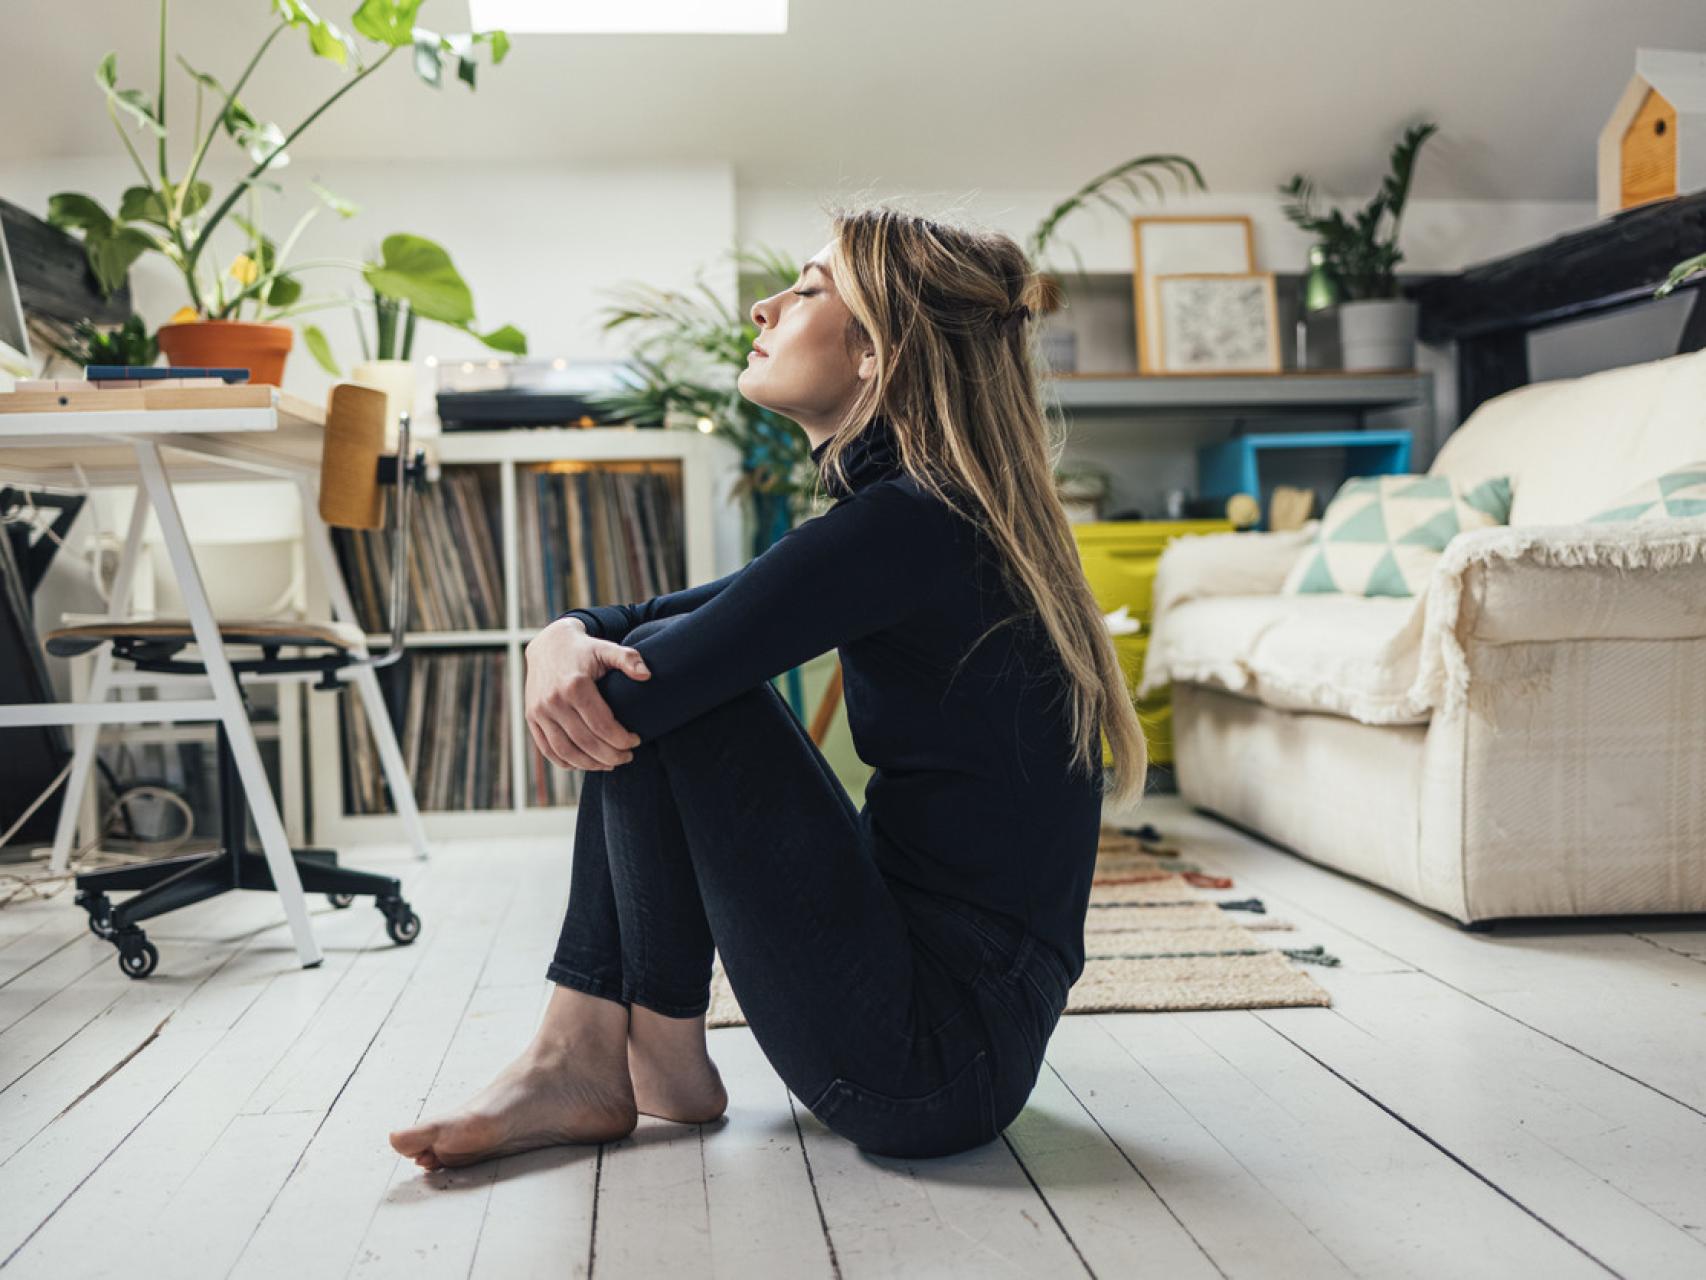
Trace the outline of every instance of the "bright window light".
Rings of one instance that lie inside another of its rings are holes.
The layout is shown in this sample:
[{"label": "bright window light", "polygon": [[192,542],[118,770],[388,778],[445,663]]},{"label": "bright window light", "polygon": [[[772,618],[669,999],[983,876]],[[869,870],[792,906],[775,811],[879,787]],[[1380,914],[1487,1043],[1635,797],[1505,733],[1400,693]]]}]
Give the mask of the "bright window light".
[{"label": "bright window light", "polygon": [[619,4],[606,0],[469,0],[470,26],[475,30],[501,29],[508,33],[599,34],[780,34],[787,32],[788,0],[620,0]]}]

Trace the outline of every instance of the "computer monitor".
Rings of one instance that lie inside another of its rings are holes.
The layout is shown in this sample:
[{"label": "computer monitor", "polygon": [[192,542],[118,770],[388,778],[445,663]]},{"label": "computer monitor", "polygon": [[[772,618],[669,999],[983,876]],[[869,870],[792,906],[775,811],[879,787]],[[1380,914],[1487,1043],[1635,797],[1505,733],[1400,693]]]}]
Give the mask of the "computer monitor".
[{"label": "computer monitor", "polygon": [[0,370],[16,377],[33,376],[34,366],[27,327],[22,310],[20,294],[6,241],[4,223],[0,220]]}]

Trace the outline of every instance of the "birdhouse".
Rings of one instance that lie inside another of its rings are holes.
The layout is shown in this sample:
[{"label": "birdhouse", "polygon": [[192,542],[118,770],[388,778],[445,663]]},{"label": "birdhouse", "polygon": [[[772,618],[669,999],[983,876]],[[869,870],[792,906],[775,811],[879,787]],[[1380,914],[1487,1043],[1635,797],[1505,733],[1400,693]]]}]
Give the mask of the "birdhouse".
[{"label": "birdhouse", "polygon": [[1706,187],[1706,53],[1638,48],[1636,70],[1600,135],[1598,159],[1598,206],[1599,216]]}]

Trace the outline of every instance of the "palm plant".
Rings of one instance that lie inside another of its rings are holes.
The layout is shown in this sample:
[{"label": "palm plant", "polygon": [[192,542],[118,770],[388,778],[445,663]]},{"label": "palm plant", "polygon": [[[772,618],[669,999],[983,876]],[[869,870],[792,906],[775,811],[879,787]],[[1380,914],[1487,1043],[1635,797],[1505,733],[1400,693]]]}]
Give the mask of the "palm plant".
[{"label": "palm plant", "polygon": [[[814,479],[803,464],[810,460],[806,440],[790,421],[742,396],[735,383],[758,332],[750,317],[705,282],[702,272],[687,292],[634,283],[614,291],[615,304],[605,309],[604,332],[627,328],[639,331],[628,358],[628,388],[591,397],[601,409],[641,425],[663,426],[671,412],[688,413],[730,441],[741,453],[743,472],[734,492],[752,496],[757,519],[754,554],[758,554],[793,523],[797,498],[811,492]],[[780,252],[760,248],[729,251],[735,266],[749,268],[762,294],[785,287],[799,277],[799,264]]]},{"label": "palm plant", "polygon": [[1337,208],[1321,214],[1316,207],[1318,193],[1314,182],[1298,173],[1279,192],[1289,198],[1282,211],[1291,222],[1317,237],[1325,252],[1327,269],[1338,283],[1345,299],[1353,301],[1399,297],[1395,266],[1403,259],[1396,243],[1419,149],[1439,126],[1428,121],[1409,127],[1392,149],[1388,173],[1376,195],[1350,220]]},{"label": "palm plant", "polygon": [[[1206,184],[1198,167],[1186,157],[1174,154],[1153,154],[1133,158],[1091,179],[1052,208],[1039,223],[1027,240],[1024,248],[1034,267],[1044,272],[1045,289],[1044,310],[1055,310],[1061,301],[1058,283],[1044,268],[1045,254],[1063,219],[1094,201],[1108,206],[1124,219],[1132,215],[1112,194],[1110,190],[1124,190],[1137,203],[1144,203],[1150,193],[1137,184],[1146,182],[1156,198],[1164,198],[1165,188],[1161,175],[1173,178],[1183,193],[1193,184],[1198,191],[1207,191]],[[1075,246],[1065,242],[1072,253],[1079,277],[1085,276],[1084,264]]]}]

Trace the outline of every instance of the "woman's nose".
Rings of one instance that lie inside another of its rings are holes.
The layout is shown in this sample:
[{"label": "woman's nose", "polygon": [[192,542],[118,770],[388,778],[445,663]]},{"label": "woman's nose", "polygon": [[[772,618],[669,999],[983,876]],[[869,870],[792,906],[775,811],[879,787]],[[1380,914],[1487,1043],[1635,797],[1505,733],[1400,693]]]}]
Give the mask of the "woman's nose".
[{"label": "woman's nose", "polygon": [[762,330],[768,325],[768,315],[765,309],[770,299],[760,299],[753,304],[750,313],[750,317],[754,325]]}]

